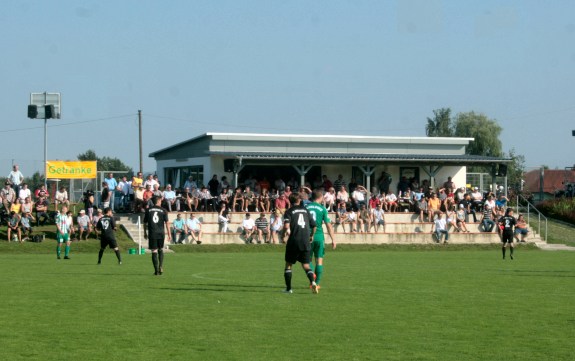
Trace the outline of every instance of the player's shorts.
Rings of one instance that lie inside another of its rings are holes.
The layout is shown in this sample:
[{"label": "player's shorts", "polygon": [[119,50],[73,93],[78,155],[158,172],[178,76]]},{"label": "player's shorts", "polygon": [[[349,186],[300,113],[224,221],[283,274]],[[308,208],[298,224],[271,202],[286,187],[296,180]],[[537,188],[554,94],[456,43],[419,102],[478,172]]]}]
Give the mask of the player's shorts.
[{"label": "player's shorts", "polygon": [[113,249],[118,247],[115,239],[111,239],[103,237],[102,237],[100,241],[100,243],[101,249],[105,249],[108,245],[109,247],[109,248]]},{"label": "player's shorts", "polygon": [[148,240],[149,246],[148,248],[151,250],[158,249],[162,249],[164,246],[164,238],[158,239],[153,239],[151,238]]},{"label": "player's shorts", "polygon": [[324,240],[318,241],[319,240],[314,240],[311,245],[311,256],[318,258],[324,258],[325,252],[325,244]]},{"label": "player's shorts", "polygon": [[310,262],[310,250],[306,250],[302,251],[297,248],[297,246],[293,247],[289,247],[289,249],[286,245],[285,260],[286,262],[290,264],[294,264],[298,262],[299,262],[303,264],[309,264]]},{"label": "player's shorts", "polygon": [[68,242],[70,239],[69,235],[68,233],[64,234],[57,233],[57,242],[60,243]]},{"label": "player's shorts", "polygon": [[514,238],[513,237],[513,233],[502,232],[502,243],[513,243]]}]

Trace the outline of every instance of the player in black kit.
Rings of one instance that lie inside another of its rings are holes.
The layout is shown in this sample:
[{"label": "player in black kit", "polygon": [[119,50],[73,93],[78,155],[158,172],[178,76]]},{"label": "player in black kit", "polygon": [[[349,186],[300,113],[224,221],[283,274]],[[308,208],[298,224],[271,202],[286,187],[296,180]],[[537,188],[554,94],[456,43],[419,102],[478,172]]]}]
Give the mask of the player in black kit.
[{"label": "player in black kit", "polygon": [[100,244],[101,246],[98,257],[98,264],[101,264],[101,260],[105,250],[108,246],[113,249],[116,255],[119,264],[122,264],[121,256],[115,237],[115,233],[116,226],[115,221],[113,217],[111,207],[104,208],[104,215],[98,221],[96,227],[100,232]]},{"label": "player in black kit", "polygon": [[505,215],[499,218],[498,222],[502,229],[502,251],[503,259],[505,259],[506,251],[506,246],[509,245],[510,249],[510,257],[513,261],[513,256],[514,246],[513,242],[514,238],[514,228],[517,222],[513,216],[513,212],[512,208],[507,208]]},{"label": "player in black kit", "polygon": [[162,275],[163,271],[163,263],[164,253],[163,255],[164,240],[167,234],[168,241],[171,241],[170,228],[167,211],[161,207],[161,197],[156,197],[152,197],[153,206],[147,210],[144,219],[144,238],[149,240],[149,248],[152,252],[152,260],[155,271],[154,275]]},{"label": "player in black kit", "polygon": [[310,267],[310,260],[311,244],[316,227],[316,223],[309,211],[301,204],[301,199],[298,193],[290,195],[290,202],[293,206],[287,210],[284,216],[284,229],[289,237],[286,244],[284,277],[286,286],[285,293],[292,293],[291,281],[292,275],[292,267],[296,262],[300,262],[310,282],[313,293],[317,293],[317,287],[314,277],[314,273]]}]

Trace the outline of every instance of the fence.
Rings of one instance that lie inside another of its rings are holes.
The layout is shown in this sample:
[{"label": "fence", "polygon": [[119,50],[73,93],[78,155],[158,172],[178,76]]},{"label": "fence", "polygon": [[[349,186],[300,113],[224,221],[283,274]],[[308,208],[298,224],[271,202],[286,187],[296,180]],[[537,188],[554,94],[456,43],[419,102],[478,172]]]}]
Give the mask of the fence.
[{"label": "fence", "polygon": [[517,195],[516,200],[517,214],[519,214],[521,210],[527,215],[527,223],[531,225],[531,211],[535,212],[537,216],[537,229],[541,234],[542,226],[542,222],[544,222],[544,239],[546,243],[547,241],[548,226],[547,219],[532,203],[530,203],[527,199],[521,195]]}]

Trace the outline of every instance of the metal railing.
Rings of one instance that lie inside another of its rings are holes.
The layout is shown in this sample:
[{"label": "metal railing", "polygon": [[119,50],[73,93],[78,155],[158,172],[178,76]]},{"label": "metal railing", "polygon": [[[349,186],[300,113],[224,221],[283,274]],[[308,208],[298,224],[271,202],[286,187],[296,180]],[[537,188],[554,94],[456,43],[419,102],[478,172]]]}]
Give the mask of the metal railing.
[{"label": "metal railing", "polygon": [[[542,226],[542,222],[544,222],[544,239],[547,243],[548,225],[547,218],[531,203],[527,199],[521,195],[517,195],[516,206],[517,210],[517,214],[519,214],[521,209],[523,209],[523,213],[527,213],[527,224],[531,224],[530,220],[531,216],[531,211],[535,212],[537,216],[537,231],[541,234]],[[522,204],[526,204],[526,206],[522,206]]]}]

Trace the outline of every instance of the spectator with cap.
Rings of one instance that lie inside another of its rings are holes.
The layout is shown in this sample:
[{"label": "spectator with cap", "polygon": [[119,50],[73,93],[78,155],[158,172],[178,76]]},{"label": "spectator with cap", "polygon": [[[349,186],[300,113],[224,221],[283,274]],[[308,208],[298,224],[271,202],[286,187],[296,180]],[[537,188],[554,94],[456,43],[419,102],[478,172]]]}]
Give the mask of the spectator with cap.
[{"label": "spectator with cap", "polygon": [[81,209],[77,218],[77,222],[79,234],[78,236],[78,240],[82,240],[82,239],[84,235],[84,239],[88,239],[92,231],[92,225],[89,218],[86,214],[85,209]]}]

